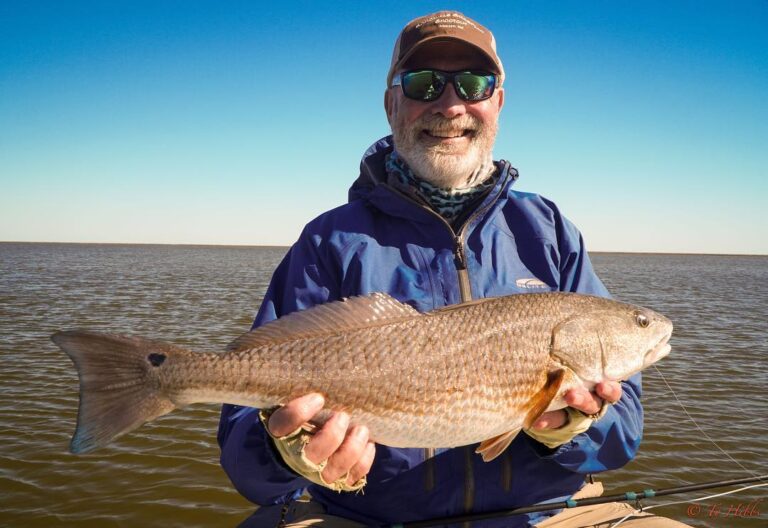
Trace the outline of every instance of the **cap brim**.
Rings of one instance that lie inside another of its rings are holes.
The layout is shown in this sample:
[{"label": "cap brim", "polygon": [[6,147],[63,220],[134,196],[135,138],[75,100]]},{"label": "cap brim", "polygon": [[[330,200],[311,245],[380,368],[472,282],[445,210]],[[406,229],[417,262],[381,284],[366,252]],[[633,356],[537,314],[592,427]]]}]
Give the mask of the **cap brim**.
[{"label": "cap brim", "polygon": [[488,65],[492,67],[492,73],[503,76],[503,70],[494,58],[487,53],[484,49],[464,39],[442,35],[436,35],[425,39],[414,46],[401,58],[391,67],[387,79],[387,85],[389,86],[395,73],[418,51],[424,48],[425,45],[441,41],[447,42],[449,41],[458,42],[474,49],[487,59]]}]

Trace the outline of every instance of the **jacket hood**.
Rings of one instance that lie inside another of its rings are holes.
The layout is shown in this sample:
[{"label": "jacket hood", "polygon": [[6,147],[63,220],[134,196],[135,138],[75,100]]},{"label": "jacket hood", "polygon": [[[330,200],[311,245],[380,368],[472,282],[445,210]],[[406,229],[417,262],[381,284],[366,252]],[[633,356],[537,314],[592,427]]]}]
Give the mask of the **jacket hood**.
[{"label": "jacket hood", "polygon": [[[364,153],[360,165],[360,174],[348,191],[348,201],[351,202],[368,196],[376,186],[387,182],[387,175],[385,169],[385,157],[394,150],[393,137],[389,135],[373,143]],[[502,160],[494,162],[501,171],[500,181],[504,182],[507,178],[507,171],[513,183],[518,177],[518,172],[507,161]]]},{"label": "jacket hood", "polygon": [[380,139],[371,145],[364,153],[360,163],[360,174],[348,191],[348,199],[350,202],[367,196],[376,185],[386,182],[387,175],[384,168],[385,162],[385,157],[394,150],[394,146],[392,136],[390,135]]}]

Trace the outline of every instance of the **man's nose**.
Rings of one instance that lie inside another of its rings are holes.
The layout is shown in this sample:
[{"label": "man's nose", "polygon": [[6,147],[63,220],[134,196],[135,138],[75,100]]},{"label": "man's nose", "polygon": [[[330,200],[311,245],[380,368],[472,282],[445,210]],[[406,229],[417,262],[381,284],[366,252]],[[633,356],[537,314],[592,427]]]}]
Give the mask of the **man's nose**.
[{"label": "man's nose", "polygon": [[466,102],[461,99],[457,94],[454,86],[451,82],[445,88],[443,92],[439,98],[433,102],[431,110],[432,114],[440,113],[446,118],[453,118],[465,114],[467,110],[466,106]]}]

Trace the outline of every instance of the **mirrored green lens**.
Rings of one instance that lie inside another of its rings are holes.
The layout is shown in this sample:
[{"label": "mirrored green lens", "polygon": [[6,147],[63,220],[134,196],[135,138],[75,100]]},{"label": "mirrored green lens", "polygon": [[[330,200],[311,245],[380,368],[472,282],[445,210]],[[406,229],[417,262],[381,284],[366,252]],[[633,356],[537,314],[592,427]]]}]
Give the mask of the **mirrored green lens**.
[{"label": "mirrored green lens", "polygon": [[455,84],[459,97],[465,100],[472,101],[476,101],[486,99],[492,95],[495,82],[495,78],[492,76],[477,74],[467,72],[455,75]]},{"label": "mirrored green lens", "polygon": [[404,75],[402,79],[402,86],[405,95],[410,98],[425,101],[431,101],[437,99],[442,93],[445,87],[446,80],[439,72],[432,70],[410,72]]},{"label": "mirrored green lens", "polygon": [[406,97],[425,102],[437,100],[442,94],[448,82],[453,84],[457,95],[464,101],[479,101],[487,99],[492,96],[495,88],[496,76],[486,72],[479,72],[467,71],[451,73],[437,70],[418,70],[405,73],[399,78],[399,82]]}]

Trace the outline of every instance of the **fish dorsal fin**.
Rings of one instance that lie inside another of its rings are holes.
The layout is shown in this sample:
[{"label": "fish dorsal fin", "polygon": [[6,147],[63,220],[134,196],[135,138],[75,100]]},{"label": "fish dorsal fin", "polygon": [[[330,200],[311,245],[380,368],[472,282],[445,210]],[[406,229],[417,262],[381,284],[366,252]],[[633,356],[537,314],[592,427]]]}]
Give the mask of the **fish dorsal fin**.
[{"label": "fish dorsal fin", "polygon": [[558,394],[566,373],[565,369],[558,369],[547,374],[547,381],[545,385],[529,402],[528,411],[524,420],[523,428],[529,429],[533,424],[546,410],[552,401]]},{"label": "fish dorsal fin", "polygon": [[311,336],[323,335],[391,322],[401,319],[421,315],[414,308],[386,294],[377,292],[368,295],[352,297],[315,306],[311,308],[289,314],[242,335],[227,346],[227,352],[253,348],[263,345]]},{"label": "fish dorsal fin", "polygon": [[520,428],[517,428],[492,438],[484,440],[478,447],[475,452],[481,455],[484,462],[488,462],[499,456],[511,443],[520,431]]}]

